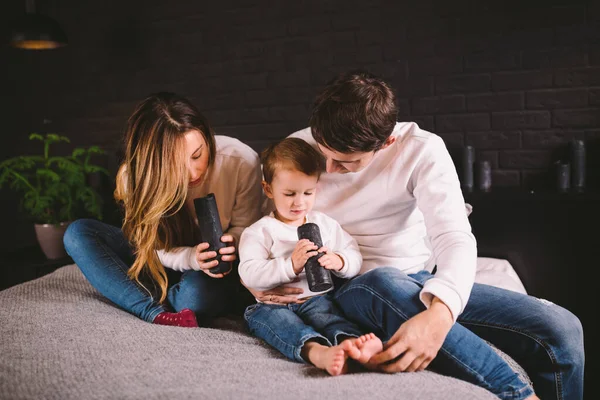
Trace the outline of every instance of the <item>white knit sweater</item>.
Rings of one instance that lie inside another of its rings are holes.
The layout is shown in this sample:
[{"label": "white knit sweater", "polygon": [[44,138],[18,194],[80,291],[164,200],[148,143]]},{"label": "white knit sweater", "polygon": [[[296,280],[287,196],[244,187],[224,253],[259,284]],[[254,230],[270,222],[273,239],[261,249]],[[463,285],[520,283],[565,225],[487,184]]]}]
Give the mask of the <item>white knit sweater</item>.
[{"label": "white knit sweater", "polygon": [[[465,205],[455,167],[442,139],[435,134],[422,130],[414,123],[397,123],[392,135],[397,139],[391,146],[377,152],[368,166],[358,173],[336,174],[323,173],[318,185],[318,194],[314,209],[326,213],[340,223],[343,228],[357,240],[364,260],[361,273],[383,266],[396,267],[407,273],[414,273],[424,269],[432,270],[437,264],[437,274],[426,283],[419,297],[428,308],[434,295],[449,307],[455,320],[462,311],[467,303],[474,280],[476,265],[476,244],[465,210]],[[291,135],[300,138],[317,147],[308,127]]]},{"label": "white knit sweater", "polygon": [[[324,292],[310,292],[304,270],[298,275],[294,272],[292,263],[291,256],[298,242],[297,227],[283,223],[275,218],[272,213],[249,227],[243,232],[239,249],[240,260],[239,271],[240,277],[246,286],[259,290],[267,290],[282,285],[301,288],[305,291],[297,298],[309,297]],[[323,245],[333,252],[341,256],[344,262],[342,270],[333,273],[342,278],[350,278],[356,276],[361,268],[362,258],[356,242],[348,233],[343,230],[337,222],[323,213],[312,211],[307,215],[306,222],[312,222],[319,226]]]}]

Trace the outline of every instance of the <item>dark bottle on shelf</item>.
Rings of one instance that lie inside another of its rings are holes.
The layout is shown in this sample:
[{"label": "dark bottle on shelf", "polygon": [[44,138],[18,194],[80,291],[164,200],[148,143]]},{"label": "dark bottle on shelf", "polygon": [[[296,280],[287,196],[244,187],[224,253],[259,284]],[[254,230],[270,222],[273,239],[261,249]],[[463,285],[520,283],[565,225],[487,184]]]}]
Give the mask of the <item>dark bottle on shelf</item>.
[{"label": "dark bottle on shelf", "polygon": [[556,182],[557,188],[559,192],[567,192],[570,188],[571,172],[570,163],[560,161],[556,163]]},{"label": "dark bottle on shelf", "polygon": [[489,161],[485,160],[477,163],[477,187],[480,191],[487,192],[491,191],[492,182],[491,169],[491,165]]},{"label": "dark bottle on shelf", "polygon": [[461,177],[461,186],[464,191],[471,192],[473,191],[474,183],[474,175],[473,168],[475,160],[475,150],[473,146],[467,145],[463,150],[462,156]]},{"label": "dark bottle on shelf", "polygon": [[585,189],[586,171],[586,157],[585,144],[583,140],[572,140],[571,143],[571,185],[575,191],[582,191]]}]

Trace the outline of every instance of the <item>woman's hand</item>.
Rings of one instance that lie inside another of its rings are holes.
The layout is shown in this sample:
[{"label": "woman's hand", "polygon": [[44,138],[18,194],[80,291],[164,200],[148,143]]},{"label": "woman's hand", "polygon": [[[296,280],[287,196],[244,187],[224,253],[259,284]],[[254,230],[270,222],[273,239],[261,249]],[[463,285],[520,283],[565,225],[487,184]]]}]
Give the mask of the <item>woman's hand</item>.
[{"label": "woman's hand", "polygon": [[[216,258],[218,254],[214,251],[205,251],[211,246],[205,242],[196,246],[196,258],[198,262],[200,270],[209,276],[215,278],[222,278],[230,273],[231,269],[224,273],[213,274],[209,270],[217,266],[220,262]],[[232,262],[236,260],[236,254],[235,241],[232,235],[223,235],[220,240],[225,243],[229,243],[232,245],[220,249],[218,253],[222,255],[222,260],[228,262]]]},{"label": "woman's hand", "polygon": [[232,262],[237,259],[236,254],[235,240],[233,236],[229,234],[221,236],[221,241],[224,243],[228,243],[230,246],[222,248],[218,251],[222,256],[222,261]]},{"label": "woman's hand", "polygon": [[309,258],[318,254],[316,245],[307,239],[302,239],[298,241],[291,257],[293,269],[296,275],[299,275],[302,270],[303,270],[306,263]]},{"label": "woman's hand", "polygon": [[344,262],[342,258],[337,254],[328,249],[327,247],[323,246],[317,251],[320,253],[326,253],[318,259],[319,264],[326,269],[336,271],[342,270],[344,266]]},{"label": "woman's hand", "polygon": [[280,304],[301,303],[306,300],[298,300],[296,297],[304,292],[301,288],[289,287],[280,286],[266,291],[260,291],[249,288],[241,280],[241,282],[254,297],[260,301],[267,304]]}]

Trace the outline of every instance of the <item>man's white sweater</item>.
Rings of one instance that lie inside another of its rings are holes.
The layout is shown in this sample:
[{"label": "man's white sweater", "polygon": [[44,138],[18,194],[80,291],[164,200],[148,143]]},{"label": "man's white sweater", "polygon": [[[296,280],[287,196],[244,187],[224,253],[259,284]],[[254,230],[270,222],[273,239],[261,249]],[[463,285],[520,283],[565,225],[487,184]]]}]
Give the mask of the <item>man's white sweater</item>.
[{"label": "man's white sweater", "polygon": [[[261,218],[261,206],[263,202],[263,194],[261,185],[262,175],[259,158],[255,151],[237,139],[225,136],[215,136],[216,146],[216,154],[213,166],[209,168],[203,182],[198,186],[189,188],[185,205],[195,214],[193,199],[205,196],[210,193],[214,193],[221,224],[224,232],[232,235],[238,244],[242,233],[245,228]],[[172,248],[168,253],[161,249],[157,253],[163,266],[179,271],[192,269],[199,270],[199,265],[195,255],[195,247],[185,247]]]},{"label": "man's white sweater", "polygon": [[[246,286],[259,290],[267,290],[282,285],[301,288],[305,291],[298,298],[313,296],[325,292],[310,292],[304,270],[298,275],[294,272],[291,256],[299,240],[296,226],[286,224],[276,219],[271,213],[244,230],[241,239],[239,249],[240,260],[239,271],[240,277]],[[342,278],[350,278],[356,276],[361,268],[362,258],[357,244],[354,238],[344,231],[336,221],[323,213],[312,211],[307,215],[306,222],[312,222],[319,226],[323,245],[333,252],[341,256],[344,262],[343,268],[339,271],[333,273]]]},{"label": "man's white sweater", "polygon": [[[437,264],[437,271],[434,277],[426,282],[420,294],[421,300],[428,308],[434,295],[449,307],[455,320],[466,306],[474,280],[476,264],[476,244],[465,210],[465,205],[455,167],[442,139],[435,134],[422,130],[414,123],[397,123],[392,135],[397,139],[392,145],[375,153],[374,158],[361,172],[343,174],[329,173],[322,174],[318,186],[318,193],[314,209],[326,213],[340,223],[343,228],[357,240],[364,260],[361,273],[383,266],[395,267],[407,273],[414,273],[424,269],[432,270]],[[309,128],[290,135],[301,138],[318,148]]]}]

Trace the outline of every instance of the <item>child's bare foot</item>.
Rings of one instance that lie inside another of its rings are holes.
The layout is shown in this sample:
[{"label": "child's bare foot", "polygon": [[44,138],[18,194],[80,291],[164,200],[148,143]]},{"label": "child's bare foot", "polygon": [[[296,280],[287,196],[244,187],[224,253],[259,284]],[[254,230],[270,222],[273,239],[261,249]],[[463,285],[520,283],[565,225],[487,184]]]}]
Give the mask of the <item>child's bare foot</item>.
[{"label": "child's bare foot", "polygon": [[358,338],[345,340],[341,345],[349,357],[364,365],[369,361],[372,356],[382,351],[383,349],[383,345],[380,339],[372,333],[363,335]]},{"label": "child's bare foot", "polygon": [[348,369],[347,362],[348,356],[341,345],[330,347],[313,342],[309,342],[305,344],[305,358],[318,368],[325,370],[332,376],[337,376],[346,373]]}]

